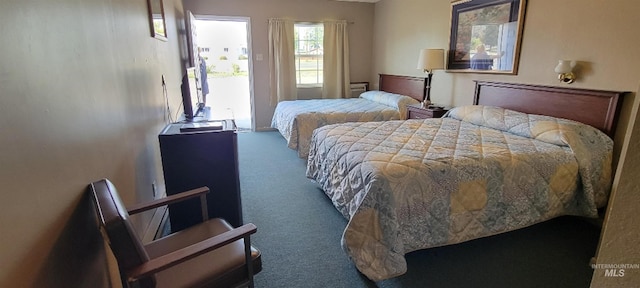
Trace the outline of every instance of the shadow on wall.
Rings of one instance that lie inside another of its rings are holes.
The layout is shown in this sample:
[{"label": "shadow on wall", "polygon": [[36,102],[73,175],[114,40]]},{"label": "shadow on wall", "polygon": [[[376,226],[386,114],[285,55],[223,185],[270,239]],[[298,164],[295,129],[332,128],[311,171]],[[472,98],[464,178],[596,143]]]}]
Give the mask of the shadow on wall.
[{"label": "shadow on wall", "polygon": [[33,287],[110,287],[110,282],[104,243],[97,226],[96,215],[89,193],[84,193],[78,205],[58,238],[55,242],[41,269],[37,274]]}]

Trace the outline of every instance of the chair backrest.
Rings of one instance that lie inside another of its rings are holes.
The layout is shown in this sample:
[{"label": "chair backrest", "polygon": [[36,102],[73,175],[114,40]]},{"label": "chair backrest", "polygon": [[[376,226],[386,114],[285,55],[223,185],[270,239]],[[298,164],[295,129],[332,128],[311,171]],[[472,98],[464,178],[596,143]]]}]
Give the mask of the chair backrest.
[{"label": "chair backrest", "polygon": [[101,232],[108,242],[115,257],[118,263],[121,273],[141,264],[145,262],[149,261],[149,257],[143,245],[132,226],[129,219],[129,215],[120,198],[114,185],[108,179],[104,179],[91,183],[89,188],[94,203]]}]

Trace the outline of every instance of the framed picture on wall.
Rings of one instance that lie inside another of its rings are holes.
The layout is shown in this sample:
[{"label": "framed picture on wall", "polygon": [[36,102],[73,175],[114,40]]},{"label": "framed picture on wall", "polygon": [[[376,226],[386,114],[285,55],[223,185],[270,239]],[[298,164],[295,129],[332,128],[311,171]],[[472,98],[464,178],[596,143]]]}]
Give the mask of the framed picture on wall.
[{"label": "framed picture on wall", "polygon": [[454,72],[517,74],[525,10],[526,0],[460,0],[452,1],[450,38],[447,61],[447,71]]},{"label": "framed picture on wall", "polygon": [[163,41],[167,41],[166,25],[164,9],[163,0],[147,0],[148,4],[149,22],[150,24],[151,36],[155,38]]}]

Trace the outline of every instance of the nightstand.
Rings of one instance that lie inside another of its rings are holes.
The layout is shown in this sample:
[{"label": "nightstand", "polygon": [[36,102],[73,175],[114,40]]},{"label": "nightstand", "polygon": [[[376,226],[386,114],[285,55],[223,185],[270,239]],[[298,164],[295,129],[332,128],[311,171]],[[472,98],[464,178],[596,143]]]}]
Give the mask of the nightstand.
[{"label": "nightstand", "polygon": [[435,118],[439,118],[443,116],[448,110],[447,108],[441,109],[429,109],[425,107],[423,108],[421,104],[407,105],[407,119],[420,119]]}]

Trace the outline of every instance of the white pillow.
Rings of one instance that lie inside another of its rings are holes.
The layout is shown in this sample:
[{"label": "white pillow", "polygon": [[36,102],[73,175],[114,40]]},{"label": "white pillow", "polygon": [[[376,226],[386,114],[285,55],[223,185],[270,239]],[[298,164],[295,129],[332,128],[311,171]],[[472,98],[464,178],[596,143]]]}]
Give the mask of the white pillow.
[{"label": "white pillow", "polygon": [[381,91],[374,90],[372,91],[368,91],[361,93],[359,97],[362,98],[389,106],[399,110],[401,113],[405,110],[407,105],[416,104],[420,102],[415,99],[408,96],[397,94]]},{"label": "white pillow", "polygon": [[561,146],[570,146],[569,139],[578,137],[574,135],[590,135],[603,134],[591,137],[609,138],[597,129],[585,124],[571,120],[549,116],[530,114],[497,107],[476,105],[455,107],[448,112],[447,116],[456,119],[477,125],[495,129]]}]

